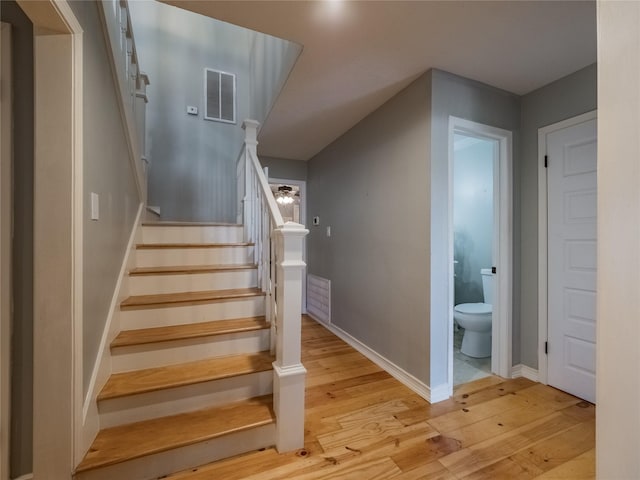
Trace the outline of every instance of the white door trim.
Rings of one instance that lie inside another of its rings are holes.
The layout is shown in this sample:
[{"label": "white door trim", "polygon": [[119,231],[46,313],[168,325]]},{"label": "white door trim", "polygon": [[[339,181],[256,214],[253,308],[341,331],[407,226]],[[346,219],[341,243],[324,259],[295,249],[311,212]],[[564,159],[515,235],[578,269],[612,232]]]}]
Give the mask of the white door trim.
[{"label": "white door trim", "polygon": [[597,118],[597,109],[544,127],[538,129],[538,381],[547,385],[548,367],[547,355],[545,351],[545,343],[548,339],[548,267],[547,263],[548,253],[548,217],[547,213],[548,203],[547,172],[545,165],[545,157],[547,153],[547,144],[546,139],[547,135],[555,131],[576,125]]},{"label": "white door trim", "polygon": [[[306,196],[307,194],[306,181],[302,180],[295,180],[279,178],[272,178],[268,176],[268,167],[267,170],[268,183],[278,183],[294,185],[300,188],[300,223],[306,226],[307,209],[306,208]],[[305,266],[302,273],[302,313],[307,314],[306,302],[307,280],[306,282],[307,270],[306,264],[307,260],[306,236],[303,240],[303,250],[302,255]]]},{"label": "white door trim", "polygon": [[0,118],[0,276],[0,436],[0,480],[9,480],[9,464],[11,416],[11,380],[10,382],[12,307],[12,289],[11,285],[12,271],[12,220],[13,216],[12,199],[12,158],[13,154],[12,135],[12,85],[11,60],[12,56],[11,41],[11,25],[3,22],[0,27],[1,35],[0,41],[1,77],[0,103],[1,107]]},{"label": "white door trim", "polygon": [[[74,469],[84,454],[81,440],[83,395],[82,335],[83,171],[83,54],[82,29],[66,0],[50,0],[38,2],[18,0],[20,6],[34,24],[35,141],[34,146],[34,335],[33,470],[34,478],[71,478]],[[52,215],[52,205],[57,207]]]},{"label": "white door trim", "polygon": [[492,371],[498,375],[507,378],[511,377],[512,365],[512,250],[513,227],[512,132],[502,129],[451,116],[449,120],[448,155],[448,182],[449,186],[448,209],[448,263],[450,271],[448,278],[449,307],[448,312],[449,321],[448,358],[448,385],[451,392],[453,388],[453,312],[454,300],[453,263],[454,259],[453,242],[453,161],[454,157],[453,142],[454,133],[462,133],[482,138],[498,141],[499,157],[497,163],[497,172],[494,172],[494,193],[497,187],[499,202],[494,204],[494,236],[498,241],[494,241],[494,255],[497,271],[494,289],[492,360]]}]

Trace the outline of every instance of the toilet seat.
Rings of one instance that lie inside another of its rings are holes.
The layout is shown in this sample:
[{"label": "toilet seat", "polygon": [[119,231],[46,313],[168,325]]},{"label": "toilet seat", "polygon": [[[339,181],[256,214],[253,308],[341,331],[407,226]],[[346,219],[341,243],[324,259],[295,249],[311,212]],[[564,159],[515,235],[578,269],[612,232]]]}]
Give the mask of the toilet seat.
[{"label": "toilet seat", "polygon": [[454,309],[456,312],[464,314],[479,315],[492,314],[492,305],[484,303],[464,303],[455,306]]}]

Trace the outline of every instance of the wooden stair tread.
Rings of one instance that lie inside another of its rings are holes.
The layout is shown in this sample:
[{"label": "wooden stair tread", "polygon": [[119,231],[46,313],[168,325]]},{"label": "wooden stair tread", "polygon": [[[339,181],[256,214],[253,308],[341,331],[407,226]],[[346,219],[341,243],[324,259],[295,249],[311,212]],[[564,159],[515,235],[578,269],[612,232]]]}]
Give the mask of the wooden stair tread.
[{"label": "wooden stair tread", "polygon": [[241,247],[254,246],[254,243],[248,242],[238,242],[216,243],[143,243],[135,245],[137,249],[195,249],[218,248],[226,248]]},{"label": "wooden stair tread", "polygon": [[198,222],[176,221],[146,221],[142,223],[143,226],[160,227],[172,226],[187,227],[219,226],[226,227],[241,227],[242,224],[233,223],[211,222]]},{"label": "wooden stair tread", "polygon": [[173,365],[113,374],[108,380],[98,396],[99,401],[161,390],[253,373],[270,370],[275,358],[267,351],[251,354],[237,355],[213,358]]},{"label": "wooden stair tread", "polygon": [[111,348],[138,345],[176,340],[180,340],[235,333],[245,332],[269,328],[264,316],[235,319],[204,322],[189,324],[121,331],[111,344]]},{"label": "wooden stair tread", "polygon": [[201,291],[158,294],[130,296],[122,302],[120,306],[121,310],[129,310],[145,308],[154,308],[168,306],[191,305],[223,300],[234,299],[257,296],[262,296],[265,294],[258,288],[242,288],[240,289],[234,289]]},{"label": "wooden stair tread", "polygon": [[271,395],[262,397],[258,397],[228,405],[144,421],[110,428],[100,431],[85,457],[75,472],[85,471],[118,463],[220,437],[224,435],[257,427],[275,422]]},{"label": "wooden stair tread", "polygon": [[159,275],[190,274],[207,273],[223,271],[235,271],[242,270],[257,269],[257,265],[253,264],[219,264],[217,265],[190,265],[170,266],[148,267],[138,267],[133,269],[129,272],[129,276]]}]

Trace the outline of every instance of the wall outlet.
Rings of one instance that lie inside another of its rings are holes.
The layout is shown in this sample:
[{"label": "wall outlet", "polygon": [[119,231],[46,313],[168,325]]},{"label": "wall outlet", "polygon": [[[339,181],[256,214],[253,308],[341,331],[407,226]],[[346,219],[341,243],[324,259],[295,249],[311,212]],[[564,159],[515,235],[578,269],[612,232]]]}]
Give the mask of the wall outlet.
[{"label": "wall outlet", "polygon": [[187,106],[187,113],[190,115],[197,115],[198,113],[198,108],[195,106]]},{"label": "wall outlet", "polygon": [[320,221],[319,216],[315,216],[314,218],[313,216],[313,225],[316,226],[320,224]]},{"label": "wall outlet", "polygon": [[95,221],[99,220],[99,196],[97,193],[91,192],[91,220]]}]

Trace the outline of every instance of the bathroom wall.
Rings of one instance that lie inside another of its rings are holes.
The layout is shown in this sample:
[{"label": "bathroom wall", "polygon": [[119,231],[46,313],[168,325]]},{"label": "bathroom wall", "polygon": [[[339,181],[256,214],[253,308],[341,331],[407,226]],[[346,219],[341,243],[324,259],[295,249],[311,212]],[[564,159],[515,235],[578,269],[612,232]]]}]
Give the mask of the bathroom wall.
[{"label": "bathroom wall", "polygon": [[493,231],[493,167],[495,142],[488,140],[478,140],[455,134],[454,141],[453,203],[454,243],[454,258],[458,263],[454,265],[455,279],[454,304],[477,302],[483,302],[482,278],[479,270],[492,267]]}]

